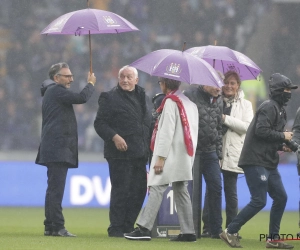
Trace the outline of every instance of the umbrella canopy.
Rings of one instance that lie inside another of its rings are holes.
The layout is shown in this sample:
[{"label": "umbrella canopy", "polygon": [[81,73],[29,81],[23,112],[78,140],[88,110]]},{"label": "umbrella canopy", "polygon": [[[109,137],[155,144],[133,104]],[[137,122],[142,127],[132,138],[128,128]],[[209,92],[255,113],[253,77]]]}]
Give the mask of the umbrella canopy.
[{"label": "umbrella canopy", "polygon": [[124,18],[114,13],[107,11],[95,9],[90,9],[88,8],[68,13],[61,16],[56,19],[49,24],[40,34],[48,34],[71,35],[82,35],[93,34],[114,33],[118,33],[134,31],[140,30]]},{"label": "umbrella canopy", "polygon": [[64,14],[53,21],[41,32],[41,34],[64,35],[89,35],[90,66],[90,72],[92,72],[92,63],[91,44],[91,40],[90,35],[93,34],[123,33],[124,32],[136,31],[140,30],[124,18],[114,13],[102,10],[88,8]]},{"label": "umbrella canopy", "polygon": [[214,69],[223,73],[224,75],[228,71],[236,71],[239,75],[242,80],[247,80],[256,79],[257,77],[262,71],[250,58],[240,52],[236,51],[224,46],[219,46],[207,45],[209,46],[194,47],[185,51],[200,58],[204,60],[210,64]]},{"label": "umbrella canopy", "polygon": [[175,50],[167,49],[163,49],[154,51],[142,57],[129,65],[134,67],[151,75],[156,76],[172,79],[191,84],[195,84],[212,86],[221,88],[223,86],[223,82],[217,73],[208,63],[201,59],[196,57],[191,54],[184,51]]}]

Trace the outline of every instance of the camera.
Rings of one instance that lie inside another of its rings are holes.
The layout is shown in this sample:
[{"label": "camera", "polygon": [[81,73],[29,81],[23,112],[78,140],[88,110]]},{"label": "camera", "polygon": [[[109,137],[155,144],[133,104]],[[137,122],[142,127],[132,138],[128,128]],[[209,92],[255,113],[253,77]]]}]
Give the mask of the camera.
[{"label": "camera", "polygon": [[299,145],[296,141],[292,140],[289,141],[284,143],[294,152],[296,152],[298,149]]}]

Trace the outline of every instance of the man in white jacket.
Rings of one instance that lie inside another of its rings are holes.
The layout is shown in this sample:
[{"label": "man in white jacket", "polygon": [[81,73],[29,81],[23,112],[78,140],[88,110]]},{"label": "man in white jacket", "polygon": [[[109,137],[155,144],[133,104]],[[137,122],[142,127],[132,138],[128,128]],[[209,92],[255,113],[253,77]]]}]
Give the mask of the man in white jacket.
[{"label": "man in white jacket", "polygon": [[170,240],[175,241],[183,241],[194,242],[196,239],[193,221],[191,201],[187,187],[188,181],[192,179],[192,170],[197,142],[198,130],[198,111],[196,105],[178,90],[181,82],[165,78],[160,78],[159,81],[161,89],[166,96],[158,110],[161,114],[155,126],[152,137],[151,146],[153,153],[148,180],[149,192],[149,196],[148,201],[141,214],[137,222],[138,227],[133,232],[124,234],[126,239],[135,240],[151,240],[151,231],[162,201],[163,195],[169,184],[172,183],[179,221],[181,228],[181,234]]}]

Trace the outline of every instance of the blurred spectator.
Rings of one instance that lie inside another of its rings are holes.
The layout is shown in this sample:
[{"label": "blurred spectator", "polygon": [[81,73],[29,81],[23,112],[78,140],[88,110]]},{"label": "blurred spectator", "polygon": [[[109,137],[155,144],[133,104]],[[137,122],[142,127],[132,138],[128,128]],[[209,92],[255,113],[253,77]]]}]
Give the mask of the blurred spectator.
[{"label": "blurred spectator", "polygon": [[254,112],[264,100],[268,99],[268,94],[266,89],[266,85],[263,77],[261,76],[257,79],[259,80],[252,79],[254,80],[249,80],[243,81],[241,85],[241,88],[244,92],[246,100],[247,98],[252,104]]},{"label": "blurred spectator", "polygon": [[272,48],[272,58],[273,68],[274,72],[285,72],[287,65],[288,65],[286,59],[291,57],[292,53],[294,53],[294,51],[290,49],[293,48],[293,42],[291,38],[291,34],[288,26],[283,26],[279,28],[279,29],[273,36],[271,43]]},{"label": "blurred spectator", "polygon": [[76,114],[77,125],[78,135],[78,148],[79,150],[83,150],[85,149],[86,141],[86,130],[89,125],[94,121],[94,116],[87,112],[86,107],[87,106],[80,104],[82,105],[74,105],[74,110]]}]

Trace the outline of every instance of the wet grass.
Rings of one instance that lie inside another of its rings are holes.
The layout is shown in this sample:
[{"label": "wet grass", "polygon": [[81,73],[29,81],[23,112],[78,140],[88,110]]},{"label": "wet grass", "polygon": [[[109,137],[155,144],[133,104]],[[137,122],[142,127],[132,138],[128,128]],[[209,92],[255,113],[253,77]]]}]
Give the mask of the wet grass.
[{"label": "wet grass", "polygon": [[[80,250],[87,249],[91,250],[96,249],[148,250],[181,250],[186,247],[190,249],[230,249],[225,243],[220,240],[210,239],[201,239],[194,243],[185,243],[171,242],[167,239],[153,239],[147,242],[133,241],[126,240],[122,238],[111,238],[107,236],[106,230],[109,223],[108,218],[108,209],[79,208],[64,209],[64,213],[66,222],[66,228],[71,232],[77,235],[77,238],[48,237],[43,236],[43,225],[44,213],[43,208],[22,208],[0,207],[0,249],[20,249],[24,250],[29,249],[39,249],[44,250],[61,249]],[[264,234],[268,233],[269,212],[261,212],[247,223],[240,232],[242,237],[241,244],[245,249],[265,249],[265,243],[260,240],[260,234]],[[285,212],[280,229],[282,234],[291,234],[295,236],[299,230],[298,226],[299,216],[298,212]],[[295,249],[300,249],[300,241],[288,241],[295,246]]]}]

